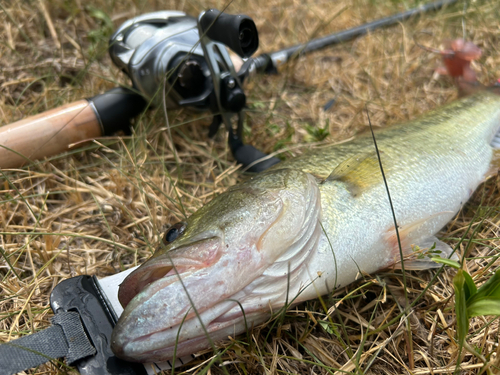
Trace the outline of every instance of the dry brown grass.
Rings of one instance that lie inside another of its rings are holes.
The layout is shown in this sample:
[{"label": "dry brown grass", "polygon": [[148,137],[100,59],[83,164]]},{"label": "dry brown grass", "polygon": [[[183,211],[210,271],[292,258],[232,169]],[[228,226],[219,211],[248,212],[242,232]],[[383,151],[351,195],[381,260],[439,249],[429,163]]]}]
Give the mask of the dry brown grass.
[{"label": "dry brown grass", "polygon": [[[11,273],[3,255],[0,259],[0,341],[6,341],[47,327],[52,313],[47,303],[51,289],[61,280],[81,274],[109,275],[145,261],[165,228],[196,210],[218,193],[242,178],[220,134],[213,142],[206,139],[208,118],[198,119],[186,110],[168,112],[180,163],[176,163],[170,149],[162,111],[153,109],[137,122],[132,137],[99,140],[81,150],[17,170],[3,171],[0,177],[0,246],[18,274]],[[444,40],[464,36],[481,47],[484,55],[474,66],[482,83],[492,82],[500,76],[500,3],[493,0],[468,2],[376,32],[352,42],[303,57],[285,67],[277,76],[255,77],[248,87],[250,107],[246,140],[267,152],[280,151],[284,158],[300,153],[314,141],[305,125],[330,129],[329,141],[345,140],[367,127],[363,107],[370,102],[371,121],[377,127],[412,118],[455,97],[455,90],[447,79],[433,74],[439,59],[415,46],[412,37],[419,30],[433,33],[424,41],[436,47]],[[209,372],[242,374],[269,373],[325,374],[350,372],[376,374],[452,374],[457,358],[457,350],[451,278],[455,272],[445,269],[429,287],[434,272],[409,273],[407,291],[412,302],[429,286],[410,313],[411,331],[407,330],[403,319],[394,320],[405,306],[401,273],[384,273],[368,277],[318,301],[311,301],[289,311],[285,320],[254,329],[250,346],[245,336],[236,338]],[[7,124],[21,118],[110,89],[118,83],[127,83],[127,79],[114,67],[106,53],[108,30],[91,12],[98,8],[110,16],[115,27],[131,16],[159,9],[182,9],[194,15],[206,7],[223,7],[223,1],[146,1],[74,0],[9,0],[0,6],[0,124]],[[260,34],[261,52],[271,51],[402,10],[406,7],[397,1],[342,1],[255,0],[234,2],[227,10],[232,13],[243,12],[255,18]],[[460,254],[468,256],[467,268],[479,285],[498,267],[500,181],[495,177],[482,186],[443,234],[451,245],[459,244]],[[488,360],[491,373],[500,373],[499,321],[492,317],[472,319],[468,341]],[[476,374],[484,365],[481,359],[467,352],[462,360],[462,374]],[[198,373],[205,368],[198,365],[214,356],[209,352],[179,371]],[[60,373],[69,371],[60,365],[48,364],[33,373]],[[333,108],[325,112],[322,107],[331,99],[337,99]],[[331,21],[332,16],[345,6],[343,14]]]}]

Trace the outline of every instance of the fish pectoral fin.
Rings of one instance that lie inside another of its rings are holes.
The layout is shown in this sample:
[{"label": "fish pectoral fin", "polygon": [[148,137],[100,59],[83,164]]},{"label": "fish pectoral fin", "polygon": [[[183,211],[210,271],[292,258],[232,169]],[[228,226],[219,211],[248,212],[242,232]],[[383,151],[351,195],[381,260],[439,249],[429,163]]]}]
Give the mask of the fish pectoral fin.
[{"label": "fish pectoral fin", "polygon": [[[421,270],[431,268],[437,268],[442,265],[431,260],[432,257],[439,256],[442,258],[449,258],[453,251],[451,247],[433,235],[429,236],[429,232],[435,228],[444,225],[454,213],[450,211],[445,211],[433,214],[425,218],[399,228],[399,235],[404,261],[404,266],[405,270]],[[394,226],[385,233],[386,242],[389,248],[390,256],[390,260],[388,266],[398,269],[402,269],[401,260],[401,254]],[[458,256],[454,253],[450,258],[458,261]]]},{"label": "fish pectoral fin", "polygon": [[[439,268],[443,264],[434,262],[431,258],[438,256],[442,258],[449,258],[458,261],[459,259],[450,246],[434,236],[423,239],[422,240],[403,249],[404,263],[404,270],[424,270],[432,268]],[[395,261],[393,265],[394,269],[403,269],[398,247],[398,253],[394,258]]]},{"label": "fish pectoral fin", "polygon": [[[340,163],[326,179],[321,183],[324,184],[331,181],[341,181],[345,183],[348,189],[354,197],[359,195],[372,186],[382,183],[383,181],[379,163],[375,151],[372,152],[360,153],[349,158]],[[385,174],[387,175],[388,168],[385,162],[383,164]]]}]

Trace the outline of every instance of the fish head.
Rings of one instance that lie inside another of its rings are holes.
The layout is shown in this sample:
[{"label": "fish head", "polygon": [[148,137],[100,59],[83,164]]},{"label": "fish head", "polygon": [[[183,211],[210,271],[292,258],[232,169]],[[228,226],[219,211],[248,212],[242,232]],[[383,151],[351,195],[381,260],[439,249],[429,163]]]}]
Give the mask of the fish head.
[{"label": "fish head", "polygon": [[247,322],[260,322],[270,314],[268,304],[252,305],[242,305],[239,301],[252,291],[246,289],[293,246],[303,229],[304,222],[311,219],[310,209],[319,210],[319,190],[315,178],[308,174],[290,169],[283,169],[265,172],[222,193],[187,219],[185,223],[179,223],[167,230],[161,244],[150,259],[126,278],[119,288],[119,300],[125,309],[113,332],[111,346],[116,355],[127,360],[141,362],[169,360],[174,356],[182,356],[210,346],[213,341],[223,339],[229,335],[243,331]]}]

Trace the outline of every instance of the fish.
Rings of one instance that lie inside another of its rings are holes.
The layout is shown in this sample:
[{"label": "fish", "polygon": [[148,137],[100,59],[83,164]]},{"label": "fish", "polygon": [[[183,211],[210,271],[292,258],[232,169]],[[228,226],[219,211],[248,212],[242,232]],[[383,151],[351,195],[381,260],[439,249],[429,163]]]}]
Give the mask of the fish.
[{"label": "fish", "polygon": [[[265,322],[279,309],[327,294],[356,280],[361,272],[369,274],[392,267],[416,270],[440,266],[428,257],[436,255],[458,259],[449,245],[435,236],[456,214],[482,182],[498,171],[500,139],[500,96],[497,88],[479,91],[430,112],[415,120],[383,128],[374,133],[380,154],[378,159],[371,133],[362,134],[349,142],[322,147],[282,162],[226,190],[182,222],[169,228],[153,256],[124,280],[119,289],[119,299],[124,311],[112,333],[111,348],[118,357],[135,362],[163,361],[191,354]],[[391,210],[379,160],[382,165],[395,214]],[[394,216],[400,239],[398,243]]]}]

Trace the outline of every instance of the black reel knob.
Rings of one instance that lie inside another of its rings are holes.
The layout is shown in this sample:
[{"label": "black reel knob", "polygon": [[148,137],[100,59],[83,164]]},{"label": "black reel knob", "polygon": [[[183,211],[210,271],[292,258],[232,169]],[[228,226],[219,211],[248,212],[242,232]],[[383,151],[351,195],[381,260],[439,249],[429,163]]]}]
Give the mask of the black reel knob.
[{"label": "black reel knob", "polygon": [[230,48],[242,58],[248,58],[258,49],[259,42],[257,29],[253,20],[249,17],[245,15],[232,15],[221,12],[215,9],[209,9],[201,16],[200,21],[202,29],[210,39],[223,43]]},{"label": "black reel knob", "polygon": [[233,77],[228,76],[221,80],[221,104],[226,110],[230,112],[237,113],[241,111],[244,107],[246,103],[246,96],[244,92]]}]

